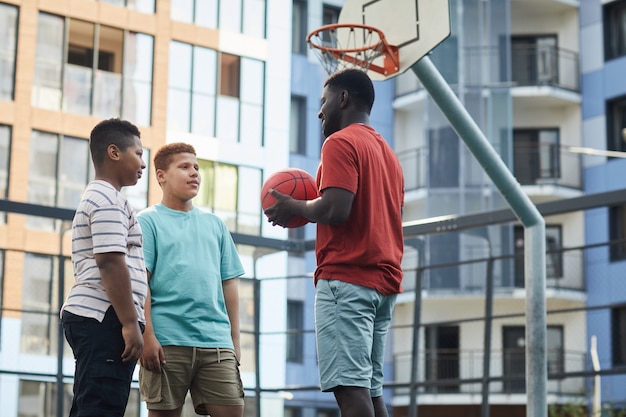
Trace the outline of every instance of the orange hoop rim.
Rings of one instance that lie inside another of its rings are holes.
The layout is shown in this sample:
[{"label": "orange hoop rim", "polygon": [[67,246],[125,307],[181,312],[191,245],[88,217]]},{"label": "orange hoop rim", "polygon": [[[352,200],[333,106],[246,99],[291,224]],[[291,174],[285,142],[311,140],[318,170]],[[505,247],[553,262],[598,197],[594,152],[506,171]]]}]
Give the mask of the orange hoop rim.
[{"label": "orange hoop rim", "polygon": [[[322,26],[310,32],[305,38],[310,48],[315,49],[318,54],[318,58],[329,74],[338,68],[337,62],[344,62],[342,68],[355,67],[368,71],[372,71],[387,76],[397,73],[400,67],[399,62],[399,46],[389,44],[386,39],[382,30],[370,25],[355,23],[335,23]],[[337,40],[339,29],[349,30],[351,38],[360,28],[362,34],[368,34],[363,39],[364,46],[357,46],[355,41],[350,45],[340,45],[323,39],[322,33],[328,33],[328,37]],[[373,63],[379,57],[383,58],[382,64]]]},{"label": "orange hoop rim", "polygon": [[[388,45],[383,32],[379,29],[373,26],[361,24],[334,23],[336,24],[330,24],[319,27],[309,33],[306,38],[306,42],[312,47],[325,51],[335,53],[356,53],[379,48],[381,44],[388,46]],[[338,29],[353,29],[356,28],[363,29],[370,32],[374,32],[378,35],[379,39],[377,42],[365,45],[361,47],[347,48],[348,49],[343,48],[333,47],[315,43],[311,41],[311,37],[318,36],[325,31],[335,31]]]}]

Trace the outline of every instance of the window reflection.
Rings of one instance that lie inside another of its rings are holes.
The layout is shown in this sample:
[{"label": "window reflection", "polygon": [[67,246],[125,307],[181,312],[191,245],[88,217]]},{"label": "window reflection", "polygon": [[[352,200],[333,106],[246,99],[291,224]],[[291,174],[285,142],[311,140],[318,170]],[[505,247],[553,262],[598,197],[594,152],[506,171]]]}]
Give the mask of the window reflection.
[{"label": "window reflection", "polygon": [[[125,31],[112,27],[74,19],[67,19],[68,25],[67,46],[64,40],[65,18],[39,13],[35,77],[32,98],[33,105],[54,110],[63,110],[68,112],[99,117],[121,117],[128,119],[141,126],[149,125],[151,121],[153,42],[153,36]],[[68,57],[63,56],[66,47]]]},{"label": "window reflection", "polygon": [[195,200],[196,205],[209,209],[227,223],[229,230],[249,234],[260,234],[260,203],[259,198],[261,186],[261,172],[258,168],[244,167],[199,159],[200,173],[202,180],[200,190]]},{"label": "window reflection", "polygon": [[15,60],[16,51],[17,13],[17,7],[0,4],[0,100],[13,100],[14,82]]}]

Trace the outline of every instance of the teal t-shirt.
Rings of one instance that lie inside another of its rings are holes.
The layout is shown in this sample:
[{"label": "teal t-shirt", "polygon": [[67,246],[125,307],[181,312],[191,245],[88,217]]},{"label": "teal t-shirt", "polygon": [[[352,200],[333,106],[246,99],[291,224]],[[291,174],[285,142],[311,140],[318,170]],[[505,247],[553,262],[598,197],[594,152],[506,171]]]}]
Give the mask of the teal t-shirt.
[{"label": "teal t-shirt", "polygon": [[161,204],[157,204],[140,212],[137,216],[143,232],[143,245],[146,268],[151,274],[149,284],[151,292],[151,315],[156,337],[163,346],[187,346],[207,348],[233,348],[230,323],[226,310],[221,281],[241,276],[244,271],[230,233],[222,220],[213,214],[195,207],[189,212],[173,210]]}]

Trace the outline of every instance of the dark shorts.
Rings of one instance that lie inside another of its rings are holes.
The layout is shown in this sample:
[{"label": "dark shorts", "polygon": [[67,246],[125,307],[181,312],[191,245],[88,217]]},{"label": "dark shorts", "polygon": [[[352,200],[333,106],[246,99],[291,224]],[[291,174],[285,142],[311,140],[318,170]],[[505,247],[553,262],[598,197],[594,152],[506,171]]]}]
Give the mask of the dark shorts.
[{"label": "dark shorts", "polygon": [[121,357],[124,347],[120,323],[113,308],[109,308],[101,324],[95,319],[78,316],[66,311],[62,315],[62,323],[66,339],[72,349],[75,359],[75,376],[73,388],[74,394],[70,413],[70,417],[116,416],[123,417],[127,404],[130,391],[130,385],[135,367],[137,361],[122,362]]}]

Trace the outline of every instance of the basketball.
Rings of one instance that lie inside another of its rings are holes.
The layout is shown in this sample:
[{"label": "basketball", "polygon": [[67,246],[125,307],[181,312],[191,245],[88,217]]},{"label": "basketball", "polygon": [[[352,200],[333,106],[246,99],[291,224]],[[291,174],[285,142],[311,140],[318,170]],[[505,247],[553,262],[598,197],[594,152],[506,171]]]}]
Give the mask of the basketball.
[{"label": "basketball", "polygon": [[[298,168],[287,168],[270,175],[264,183],[261,192],[261,205],[264,210],[275,204],[276,198],[269,193],[269,189],[273,189],[281,193],[289,195],[294,199],[303,200],[311,200],[318,197],[318,192],[315,180],[308,172]],[[309,220],[300,216],[293,216],[285,227],[292,228],[300,227],[309,223]]]}]

